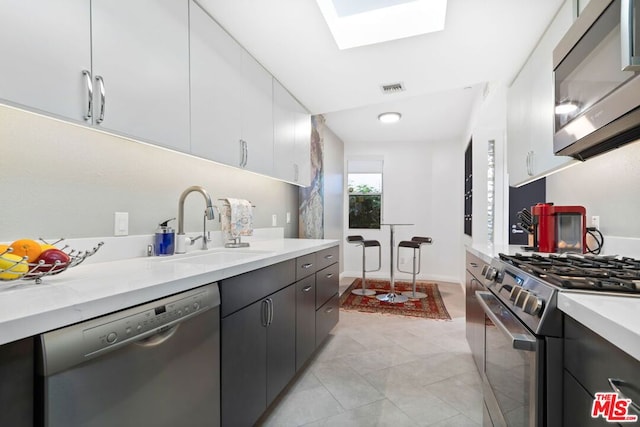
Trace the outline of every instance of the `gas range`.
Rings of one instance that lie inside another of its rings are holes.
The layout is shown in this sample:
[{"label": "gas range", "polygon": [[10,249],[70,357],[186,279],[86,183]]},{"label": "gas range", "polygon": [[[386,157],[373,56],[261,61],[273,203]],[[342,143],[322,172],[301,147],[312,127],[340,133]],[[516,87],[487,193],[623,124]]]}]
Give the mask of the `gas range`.
[{"label": "gas range", "polygon": [[484,270],[485,285],[495,295],[534,333],[540,336],[562,336],[562,327],[561,314],[556,308],[557,293],[562,292],[600,293],[610,295],[640,297],[640,261],[632,258],[615,256],[599,256],[568,254],[501,254]]}]

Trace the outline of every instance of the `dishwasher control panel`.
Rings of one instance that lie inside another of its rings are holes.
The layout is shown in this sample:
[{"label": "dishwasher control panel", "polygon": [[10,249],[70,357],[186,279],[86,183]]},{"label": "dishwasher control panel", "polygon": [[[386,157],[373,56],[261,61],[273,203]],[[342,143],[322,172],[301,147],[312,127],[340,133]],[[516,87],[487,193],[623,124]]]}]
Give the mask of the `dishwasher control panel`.
[{"label": "dishwasher control panel", "polygon": [[[119,316],[116,320],[106,322],[84,330],[85,351],[87,355],[113,345],[119,342],[143,336],[147,336],[162,332],[169,329],[178,322],[192,316],[201,311],[209,308],[211,304],[207,297],[208,295],[204,289],[194,294],[185,296],[181,294],[180,299],[174,300],[165,298],[159,301],[151,308],[146,308],[124,317]],[[130,310],[135,311],[135,307]]]},{"label": "dishwasher control panel", "polygon": [[217,282],[204,286],[94,319],[43,334],[41,338],[43,349],[46,353],[60,355],[60,361],[55,357],[46,357],[47,371],[55,371],[58,365],[62,365],[79,358],[86,360],[132,342],[139,342],[144,345],[148,341],[169,336],[179,323],[210,309],[220,305],[220,297]]}]

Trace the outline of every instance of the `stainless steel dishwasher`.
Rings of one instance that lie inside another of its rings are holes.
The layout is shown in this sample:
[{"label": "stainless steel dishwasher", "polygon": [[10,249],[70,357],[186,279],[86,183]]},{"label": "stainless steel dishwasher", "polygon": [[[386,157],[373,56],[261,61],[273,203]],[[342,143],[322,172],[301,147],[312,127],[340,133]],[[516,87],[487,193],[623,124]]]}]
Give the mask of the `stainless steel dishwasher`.
[{"label": "stainless steel dishwasher", "polygon": [[49,427],[146,426],[220,426],[220,344],[219,313],[220,299],[218,285],[214,283],[40,335],[37,366],[41,415],[37,417],[37,424]]}]

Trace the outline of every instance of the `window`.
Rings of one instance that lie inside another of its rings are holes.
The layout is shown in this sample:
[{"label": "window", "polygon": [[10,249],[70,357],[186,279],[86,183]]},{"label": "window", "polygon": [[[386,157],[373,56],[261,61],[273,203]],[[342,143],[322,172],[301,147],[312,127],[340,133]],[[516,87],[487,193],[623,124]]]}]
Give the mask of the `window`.
[{"label": "window", "polygon": [[349,228],[354,229],[358,228],[363,229],[380,229],[382,206],[382,161],[349,161],[348,166],[348,172],[349,222]]}]

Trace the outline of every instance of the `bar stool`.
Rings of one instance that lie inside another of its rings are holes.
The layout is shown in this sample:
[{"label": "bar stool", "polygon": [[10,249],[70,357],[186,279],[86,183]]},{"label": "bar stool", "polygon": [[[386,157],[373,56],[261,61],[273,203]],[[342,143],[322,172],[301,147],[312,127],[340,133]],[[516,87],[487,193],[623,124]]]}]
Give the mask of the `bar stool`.
[{"label": "bar stool", "polygon": [[[411,273],[413,278],[412,281],[412,291],[402,292],[402,294],[410,298],[417,299],[427,298],[427,294],[420,292],[416,292],[416,276],[420,273],[421,255],[421,248],[423,244],[432,244],[432,238],[428,237],[421,237],[417,236],[408,241],[401,241],[398,245],[396,259],[400,260],[400,248],[409,248],[413,250],[413,267],[412,271],[401,270],[399,262],[398,265],[398,271],[405,273]],[[418,261],[416,264],[416,251],[418,254]]]},{"label": "bar stool", "polygon": [[[353,294],[363,296],[372,296],[376,294],[375,290],[366,289],[366,272],[370,272],[379,271],[381,268],[381,246],[378,240],[365,240],[361,235],[353,235],[346,238],[347,242],[355,245],[362,246],[362,289],[355,289],[351,291]],[[366,270],[366,260],[365,255],[367,247],[378,247],[378,265],[376,269]]]}]

